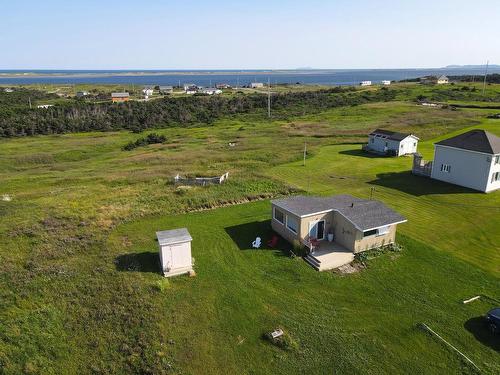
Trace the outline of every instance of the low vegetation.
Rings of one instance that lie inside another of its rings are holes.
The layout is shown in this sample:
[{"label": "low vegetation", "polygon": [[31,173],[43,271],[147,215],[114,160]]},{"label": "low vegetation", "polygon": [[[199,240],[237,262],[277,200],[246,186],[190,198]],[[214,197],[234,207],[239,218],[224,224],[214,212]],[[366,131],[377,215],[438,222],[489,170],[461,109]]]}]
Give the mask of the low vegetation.
[{"label": "low vegetation", "polygon": [[[56,134],[73,132],[121,130],[125,129],[139,132],[146,129],[203,124],[210,124],[217,119],[229,115],[258,112],[264,115],[267,104],[267,97],[261,94],[237,94],[229,97],[225,96],[167,98],[146,102],[132,101],[118,105],[110,103],[88,103],[80,101],[72,101],[44,109],[20,109],[16,111],[0,111],[0,137],[28,136],[42,134]],[[385,90],[358,92],[351,88],[340,87],[315,91],[281,93],[273,95],[273,108],[276,117],[286,117],[296,114],[301,114],[343,106],[350,106],[393,99],[396,93],[392,90]],[[5,96],[9,97],[8,93],[0,92],[0,97]]]},{"label": "low vegetation", "polygon": [[164,135],[160,135],[156,133],[151,133],[146,136],[147,137],[142,137],[136,140],[137,141],[132,141],[126,144],[123,148],[124,150],[129,151],[139,147],[142,147],[153,144],[158,144],[165,143],[167,139]]}]

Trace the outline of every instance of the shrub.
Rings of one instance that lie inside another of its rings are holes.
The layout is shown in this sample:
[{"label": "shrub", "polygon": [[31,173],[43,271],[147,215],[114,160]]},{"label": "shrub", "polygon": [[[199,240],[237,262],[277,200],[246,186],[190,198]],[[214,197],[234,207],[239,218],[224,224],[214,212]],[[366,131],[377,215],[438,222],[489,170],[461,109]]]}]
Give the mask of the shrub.
[{"label": "shrub", "polygon": [[128,151],[132,150],[138,147],[141,147],[146,146],[150,144],[157,144],[166,142],[167,138],[163,135],[160,135],[156,133],[151,133],[146,136],[147,137],[137,139],[135,142],[130,142],[123,147],[123,150]]}]

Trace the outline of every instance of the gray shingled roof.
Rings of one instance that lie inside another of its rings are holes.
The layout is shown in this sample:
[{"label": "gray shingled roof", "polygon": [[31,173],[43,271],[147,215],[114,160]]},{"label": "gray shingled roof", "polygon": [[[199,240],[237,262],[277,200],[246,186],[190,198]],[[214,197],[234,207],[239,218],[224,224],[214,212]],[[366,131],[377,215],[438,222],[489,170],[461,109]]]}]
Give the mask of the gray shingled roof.
[{"label": "gray shingled roof", "polygon": [[484,130],[476,129],[478,130],[472,130],[454,137],[449,138],[436,143],[436,145],[440,145],[463,149],[491,154],[496,154],[500,153],[500,138],[495,135]]},{"label": "gray shingled roof", "polygon": [[388,139],[393,140],[400,141],[406,138],[407,137],[413,135],[409,133],[402,133],[381,129],[377,129],[370,133],[370,135],[377,135],[377,134],[386,136]]},{"label": "gray shingled roof", "polygon": [[178,228],[180,229],[168,230],[156,232],[157,238],[160,245],[166,245],[184,242],[192,241],[192,238],[187,229],[188,228]]},{"label": "gray shingled roof", "polygon": [[335,195],[337,196],[325,197],[295,196],[282,199],[272,200],[271,203],[298,216],[306,216],[327,211],[337,211],[358,228],[363,231],[400,222],[407,221],[404,217],[390,208],[380,201],[360,199],[349,195]]}]

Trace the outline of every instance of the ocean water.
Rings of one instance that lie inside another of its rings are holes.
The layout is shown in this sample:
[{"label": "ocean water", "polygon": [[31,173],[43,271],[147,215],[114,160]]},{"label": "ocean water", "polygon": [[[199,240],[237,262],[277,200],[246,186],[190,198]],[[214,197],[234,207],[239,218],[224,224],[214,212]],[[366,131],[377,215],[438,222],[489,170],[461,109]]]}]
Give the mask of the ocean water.
[{"label": "ocean water", "polygon": [[[346,69],[324,70],[285,70],[277,71],[255,70],[235,70],[213,71],[204,70],[192,71],[186,71],[148,70],[144,71],[134,70],[33,70],[29,71],[9,70],[0,70],[0,85],[37,84],[110,84],[163,85],[175,85],[187,83],[191,83],[203,86],[210,86],[219,83],[226,83],[235,86],[242,86],[254,82],[268,82],[268,80],[273,84],[284,83],[293,84],[297,83],[306,84],[333,85],[356,85],[363,81],[368,80],[377,83],[383,80],[399,80],[416,78],[428,75],[460,75],[469,74],[480,75],[484,74],[484,68],[442,68],[438,69]],[[489,73],[500,73],[500,68],[490,68]]]}]

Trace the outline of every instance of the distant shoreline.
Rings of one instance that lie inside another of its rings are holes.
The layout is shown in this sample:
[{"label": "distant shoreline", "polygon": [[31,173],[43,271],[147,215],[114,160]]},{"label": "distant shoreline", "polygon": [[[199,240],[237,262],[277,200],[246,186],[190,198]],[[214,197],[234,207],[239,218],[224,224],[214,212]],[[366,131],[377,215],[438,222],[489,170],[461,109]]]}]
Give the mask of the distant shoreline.
[{"label": "distant shoreline", "polygon": [[[464,69],[459,66],[435,68],[401,68],[349,69],[290,69],[234,70],[229,69],[225,70],[62,70],[41,69],[25,70],[0,70],[0,79],[31,78],[91,78],[114,77],[118,76],[125,77],[138,77],[142,76],[147,77],[161,76],[212,75],[241,75],[245,76],[250,75],[263,75],[270,74],[274,75],[285,74],[310,75],[311,74],[332,74],[344,72],[365,72],[404,71],[414,71],[425,70],[438,72]],[[482,66],[469,66],[465,69],[479,70],[484,69]],[[497,70],[500,66],[490,66],[490,69]]]}]

